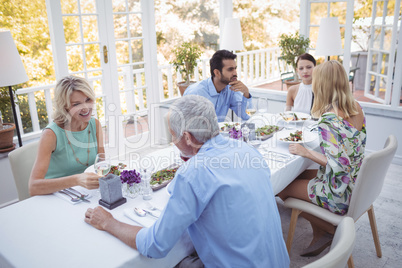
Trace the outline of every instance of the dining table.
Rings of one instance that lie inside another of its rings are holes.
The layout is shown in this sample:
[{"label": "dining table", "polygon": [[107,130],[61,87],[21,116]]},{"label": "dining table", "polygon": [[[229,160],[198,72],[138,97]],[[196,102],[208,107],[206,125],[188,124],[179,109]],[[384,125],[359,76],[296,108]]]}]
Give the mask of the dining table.
[{"label": "dining table", "polygon": [[[97,207],[100,195],[99,190],[87,190],[90,196],[89,202],[77,202],[73,204],[55,194],[35,196],[0,209],[0,267],[128,267],[173,267],[183,259],[195,250],[188,235],[184,233],[180,239],[169,253],[164,258],[154,259],[143,256],[136,250],[128,246],[107,232],[101,231],[91,226],[84,221],[86,209]],[[275,133],[272,137],[263,140],[256,148],[260,151],[271,171],[270,179],[274,194],[277,194],[313,163],[311,160],[298,156],[290,154],[288,150],[289,143],[278,139]],[[146,226],[139,221],[135,221],[127,215],[127,211],[133,211],[134,207],[145,208],[150,204],[162,210],[166,205],[170,197],[167,187],[165,187],[153,192],[151,200],[143,200],[141,195],[134,198],[127,197],[127,202],[113,209],[109,210],[116,219],[131,225]],[[165,148],[158,149],[142,157],[131,154],[119,157],[118,161],[126,161],[129,168],[137,165],[146,159],[152,161],[157,169],[165,168],[172,164],[180,164],[179,150],[174,145],[170,145]],[[308,146],[315,150],[319,149],[318,138],[308,141]],[[304,129],[304,131],[314,133],[304,126],[297,126]],[[81,192],[86,190],[77,186],[74,188]],[[315,122],[309,122],[310,126]]]}]

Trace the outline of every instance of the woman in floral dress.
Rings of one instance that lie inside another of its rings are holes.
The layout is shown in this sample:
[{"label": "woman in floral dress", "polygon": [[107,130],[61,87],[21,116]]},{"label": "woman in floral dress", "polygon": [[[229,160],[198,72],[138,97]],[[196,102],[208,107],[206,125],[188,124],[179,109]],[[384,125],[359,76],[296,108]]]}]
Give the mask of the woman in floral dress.
[{"label": "woman in floral dress", "polygon": [[[313,117],[320,117],[318,125],[321,153],[308,149],[299,144],[289,144],[289,151],[294,154],[309,158],[320,165],[319,170],[306,170],[278,195],[282,200],[292,197],[312,202],[334,213],[343,215],[347,212],[351,196],[359,170],[363,160],[366,142],[365,116],[361,107],[354,99],[349,87],[349,82],[343,66],[338,61],[328,61],[314,68],[313,75],[313,90],[315,98],[312,110]],[[325,232],[333,233],[333,226],[311,215],[303,215],[312,223],[314,234],[313,240],[309,248],[317,254],[318,249],[313,246]]]}]

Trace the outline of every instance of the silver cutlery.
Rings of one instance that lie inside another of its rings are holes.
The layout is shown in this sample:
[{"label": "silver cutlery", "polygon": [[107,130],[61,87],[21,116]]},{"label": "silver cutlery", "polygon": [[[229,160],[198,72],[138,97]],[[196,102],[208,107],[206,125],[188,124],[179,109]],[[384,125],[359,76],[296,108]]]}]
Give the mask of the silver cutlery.
[{"label": "silver cutlery", "polygon": [[155,218],[159,218],[151,212],[140,208],[135,207],[137,208],[134,208],[134,212],[139,216],[141,217],[145,217],[147,215],[151,216]]},{"label": "silver cutlery", "polygon": [[157,207],[155,207],[152,203],[147,201],[148,202],[145,202],[146,205],[148,209],[152,210],[153,211],[157,211],[155,210],[161,211],[161,209]]},{"label": "silver cutlery", "polygon": [[85,198],[89,196],[89,194],[83,194],[79,192],[79,191],[75,189],[70,187],[70,188],[67,189],[69,190],[76,193],[77,194],[81,196],[79,197]]},{"label": "silver cutlery", "polygon": [[86,202],[90,203],[90,201],[79,195],[74,193],[74,192],[71,191],[67,189],[64,189],[64,191],[72,195],[77,197],[79,199]]},{"label": "silver cutlery", "polygon": [[71,196],[71,195],[67,193],[62,190],[58,191],[58,192],[68,196],[70,197],[72,202],[77,202],[81,200],[80,198]]},{"label": "silver cutlery", "polygon": [[142,208],[143,211],[151,216],[156,217],[154,218],[158,218],[158,215],[157,217],[154,213],[153,215],[153,212],[143,209]]}]

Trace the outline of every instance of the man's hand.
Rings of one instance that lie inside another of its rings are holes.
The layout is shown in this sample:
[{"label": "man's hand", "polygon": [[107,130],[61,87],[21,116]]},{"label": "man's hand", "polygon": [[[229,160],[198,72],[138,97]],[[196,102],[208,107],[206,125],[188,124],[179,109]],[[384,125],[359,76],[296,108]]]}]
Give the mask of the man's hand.
[{"label": "man's hand", "polygon": [[94,209],[90,208],[86,211],[85,216],[85,222],[86,222],[96,228],[104,231],[107,229],[107,225],[114,221],[116,221],[115,220],[111,214],[101,207],[99,206],[95,208]]},{"label": "man's hand", "polygon": [[229,88],[233,91],[237,92],[241,92],[243,93],[245,98],[250,98],[249,90],[241,81],[237,80],[237,81],[230,82],[229,84],[231,87]]}]

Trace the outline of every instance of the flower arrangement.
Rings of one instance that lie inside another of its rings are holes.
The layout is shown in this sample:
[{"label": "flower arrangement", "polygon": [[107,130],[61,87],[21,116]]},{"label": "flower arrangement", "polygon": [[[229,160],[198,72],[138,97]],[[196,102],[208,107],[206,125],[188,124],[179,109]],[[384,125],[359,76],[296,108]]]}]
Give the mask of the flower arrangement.
[{"label": "flower arrangement", "polygon": [[138,184],[141,182],[141,174],[134,169],[132,170],[123,170],[120,175],[121,182],[124,184],[125,183],[126,183],[131,186],[135,183]]},{"label": "flower arrangement", "polygon": [[120,175],[120,179],[122,184],[122,187],[123,195],[127,197],[134,198],[138,196],[141,192],[142,188],[141,183],[141,174],[134,169],[132,170],[123,170]]},{"label": "flower arrangement", "polygon": [[239,128],[238,130],[234,125],[231,129],[230,127],[229,133],[229,137],[235,139],[240,139],[242,136],[242,132]]}]

